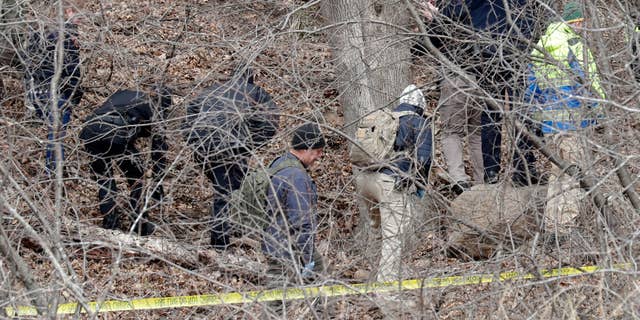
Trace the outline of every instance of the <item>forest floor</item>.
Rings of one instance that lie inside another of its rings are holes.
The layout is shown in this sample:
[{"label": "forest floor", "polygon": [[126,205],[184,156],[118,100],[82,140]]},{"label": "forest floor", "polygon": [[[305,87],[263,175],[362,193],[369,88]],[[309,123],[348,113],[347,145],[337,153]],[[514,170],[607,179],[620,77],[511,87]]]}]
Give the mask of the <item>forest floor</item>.
[{"label": "forest floor", "polygon": [[[151,218],[159,227],[150,239],[169,239],[182,250],[195,252],[195,261],[177,261],[171,252],[150,252],[142,246],[130,245],[122,248],[104,243],[78,231],[77,226],[62,223],[58,240],[64,249],[78,285],[88,301],[238,292],[264,288],[264,257],[252,241],[231,247],[226,253],[210,250],[208,229],[212,192],[210,183],[193,161],[179,129],[186,102],[210,84],[228,79],[235,64],[245,59],[252,59],[258,82],[271,94],[282,111],[279,135],[252,161],[266,163],[286,150],[289,132],[302,118],[314,119],[333,129],[344,125],[339,103],[335,68],[327,41],[321,33],[299,33],[291,30],[317,28],[322,22],[317,7],[290,14],[300,3],[290,1],[254,2],[144,0],[136,3],[129,1],[87,2],[85,17],[80,25],[85,94],[81,103],[74,111],[65,142],[67,176],[63,184],[65,193],[60,204],[56,204],[55,183],[43,173],[46,128],[30,123],[23,102],[22,82],[18,72],[3,79],[5,87],[2,116],[6,126],[0,130],[3,158],[20,191],[6,200],[38,231],[43,225],[24,199],[30,199],[50,218],[56,209],[70,221],[83,226],[99,226],[102,218],[97,208],[97,186],[89,174],[88,159],[77,138],[84,119],[116,89],[144,88],[161,78],[175,90],[173,120],[166,124],[169,140],[169,172],[163,184],[166,195],[161,206],[152,210]],[[406,314],[391,314],[390,318],[456,319],[465,318],[502,319],[537,318],[626,318],[637,315],[638,303],[626,294],[638,289],[634,275],[601,273],[595,276],[576,276],[554,281],[546,279],[408,291],[402,297],[419,305]],[[328,132],[328,147],[312,174],[318,185],[320,222],[318,248],[333,268],[325,283],[357,283],[371,280],[380,242],[378,236],[358,234],[367,230],[358,216],[346,139],[335,132]],[[529,272],[569,265],[577,266],[596,262],[579,241],[555,246],[529,242],[521,247],[499,250],[489,259],[474,261],[447,256],[443,238],[432,218],[446,213],[446,207],[426,214],[427,220],[418,223],[405,262],[414,278],[438,277],[509,271]],[[36,276],[37,282],[47,290],[62,294],[58,302],[75,301],[74,295],[61,280],[44,248],[14,219],[3,213],[4,225],[11,238],[19,243],[18,251]],[[206,318],[210,319],[255,318],[263,312],[260,303],[237,305],[99,314],[98,318],[113,319]],[[385,317],[384,311],[377,307],[376,294],[331,298],[318,304],[319,318],[358,319],[377,319]],[[2,289],[13,304],[28,304],[18,280]],[[429,67],[418,61],[413,70],[420,85],[434,86]],[[290,318],[312,318],[301,302],[293,308]],[[627,253],[616,245],[610,255],[612,263],[622,261]],[[128,189],[122,178],[118,176],[122,199]],[[451,199],[434,191],[444,201]],[[435,163],[443,163],[439,152]]]}]

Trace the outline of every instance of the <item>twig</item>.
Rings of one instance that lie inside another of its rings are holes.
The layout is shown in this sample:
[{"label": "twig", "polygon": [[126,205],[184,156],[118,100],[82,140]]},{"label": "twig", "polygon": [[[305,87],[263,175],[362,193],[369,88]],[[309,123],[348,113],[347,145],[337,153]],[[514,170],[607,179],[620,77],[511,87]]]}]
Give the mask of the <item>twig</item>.
[{"label": "twig", "polygon": [[[147,237],[142,237],[135,235],[112,230],[108,230],[92,225],[74,221],[66,217],[62,218],[64,225],[72,229],[75,234],[66,235],[69,237],[81,240],[85,245],[88,244],[95,247],[105,247],[130,253],[140,255],[147,255],[165,261],[186,267],[193,267],[203,264],[216,264],[222,269],[227,269],[227,266],[231,266],[228,271],[237,271],[237,264],[229,261],[237,261],[247,269],[257,272],[262,269],[262,264],[239,256],[231,255],[230,253],[220,254],[213,249],[200,248],[164,238],[151,236]],[[256,244],[250,240],[243,240],[243,243],[250,246],[256,246]]]},{"label": "twig", "polygon": [[31,299],[36,308],[39,315],[45,315],[47,311],[47,304],[46,300],[42,295],[43,290],[37,285],[33,277],[33,272],[19,255],[15,251],[11,245],[6,233],[6,232],[0,223],[0,251],[6,259],[18,277],[23,283],[29,292],[28,295],[31,295]]},{"label": "twig", "polygon": [[[592,192],[592,198],[596,206],[605,219],[608,219],[607,224],[613,224],[612,218],[608,213],[606,201],[602,193],[594,190],[597,180],[592,176],[583,175],[583,170],[577,164],[569,163],[565,161],[549,149],[537,136],[533,134],[522,124],[516,119],[514,119],[514,125],[517,131],[525,135],[538,150],[553,163],[563,170],[567,174],[579,181],[582,188],[588,192]],[[426,30],[418,14],[409,1],[405,0],[411,13],[418,23],[420,30],[423,35],[423,43],[430,53],[436,57],[438,61],[445,65],[452,70],[474,89],[484,91],[469,75],[469,74],[451,61],[433,45],[427,35]],[[504,111],[494,97],[487,95],[486,101],[489,108],[495,111]]]}]

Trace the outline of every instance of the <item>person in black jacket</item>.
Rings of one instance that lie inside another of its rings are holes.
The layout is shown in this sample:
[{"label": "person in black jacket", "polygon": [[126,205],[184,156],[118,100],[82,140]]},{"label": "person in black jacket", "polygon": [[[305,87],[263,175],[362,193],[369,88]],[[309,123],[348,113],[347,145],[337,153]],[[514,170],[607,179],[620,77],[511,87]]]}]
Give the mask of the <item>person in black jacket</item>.
[{"label": "person in black jacket", "polygon": [[[518,99],[518,88],[524,87],[517,72],[524,69],[530,41],[534,36],[535,20],[534,3],[526,0],[491,1],[477,0],[460,0],[456,1],[444,1],[438,4],[425,3],[423,13],[430,26],[430,41],[453,62],[464,71],[500,105],[506,103],[504,97],[508,95],[511,105]],[[482,160],[478,155],[480,151],[476,137],[472,157],[475,167],[482,166],[484,170],[475,170],[474,175],[475,180],[480,180],[481,172],[484,171],[484,182],[497,183],[497,175],[500,170],[501,137],[500,124],[502,113],[489,107],[477,111],[466,105],[482,99],[482,93],[471,89],[468,83],[454,71],[443,65],[444,85],[443,92],[453,94],[443,94],[442,100],[445,128],[447,124],[452,128],[444,141],[447,160],[448,164],[455,167],[452,175],[459,188],[466,189],[469,185],[469,178],[460,167],[462,163],[462,151],[456,136],[462,134],[457,128],[465,128],[465,116],[455,116],[456,112],[473,115],[468,124],[473,124],[471,130],[482,130],[481,146]],[[535,162],[529,141],[520,139],[512,162],[515,170],[512,180],[519,185],[537,182],[537,173],[533,164]],[[449,120],[456,122],[451,124]]]},{"label": "person in black jacket", "polygon": [[[77,39],[77,25],[73,19],[74,13],[72,7],[66,7],[65,12],[66,22],[61,30],[48,28],[44,30],[31,32],[28,46],[23,58],[25,70],[25,76],[24,81],[27,98],[26,104],[34,109],[36,116],[46,122],[49,130],[48,137],[49,143],[46,149],[46,161],[47,173],[51,174],[55,169],[57,162],[64,160],[64,149],[62,149],[62,159],[56,159],[54,145],[55,141],[64,138],[66,127],[70,120],[73,106],[78,105],[83,95],[83,91],[80,86],[81,74],[79,53],[80,49]],[[61,35],[63,38],[62,43],[63,58],[61,63],[56,63],[58,40]],[[57,69],[60,69],[60,77],[57,81],[56,89],[51,87]],[[54,112],[57,107],[58,113]]]},{"label": "person in black jacket", "polygon": [[278,125],[277,107],[268,93],[254,82],[254,77],[251,69],[239,66],[231,80],[206,88],[199,96],[189,103],[187,110],[187,119],[184,126],[186,142],[193,147],[195,161],[201,165],[206,175],[213,184],[214,196],[212,207],[212,215],[211,244],[217,249],[224,249],[228,246],[230,230],[227,205],[228,197],[232,191],[238,189],[247,171],[247,161],[252,152],[267,142],[275,135]]},{"label": "person in black jacket", "polygon": [[140,153],[136,148],[135,143],[140,137],[151,137],[151,158],[153,162],[152,168],[154,180],[152,198],[160,202],[164,194],[161,182],[162,175],[166,164],[165,155],[167,148],[164,136],[158,127],[161,120],[165,118],[171,103],[171,96],[169,90],[159,90],[151,94],[129,90],[119,90],[108,98],[102,106],[96,110],[87,118],[84,126],[80,133],[80,138],[84,143],[84,147],[91,157],[91,169],[100,187],[98,195],[100,200],[99,209],[104,216],[102,227],[108,229],[116,229],[120,226],[121,212],[116,206],[115,198],[118,191],[113,176],[112,165],[116,164],[125,176],[131,189],[129,200],[129,208],[130,216],[136,223],[136,231],[142,235],[149,235],[156,229],[152,223],[146,220],[146,212],[142,212],[142,206],[144,166]]}]

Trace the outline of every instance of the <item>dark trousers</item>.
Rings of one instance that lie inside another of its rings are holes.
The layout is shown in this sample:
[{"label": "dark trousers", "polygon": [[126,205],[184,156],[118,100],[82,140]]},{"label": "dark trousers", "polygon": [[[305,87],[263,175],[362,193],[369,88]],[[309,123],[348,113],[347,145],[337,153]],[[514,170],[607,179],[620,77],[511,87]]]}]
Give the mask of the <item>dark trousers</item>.
[{"label": "dark trousers", "polygon": [[247,171],[247,160],[245,156],[240,155],[230,157],[224,161],[217,159],[208,159],[197,153],[195,153],[195,160],[203,166],[204,173],[213,184],[214,196],[211,212],[212,219],[211,234],[211,244],[215,246],[224,246],[228,245],[231,231],[228,213],[228,203],[229,197],[232,191],[239,189]]},{"label": "dark trousers", "polygon": [[47,123],[48,125],[48,143],[45,154],[47,173],[50,175],[54,174],[58,164],[59,163],[64,161],[64,147],[61,148],[61,158],[57,159],[55,152],[55,147],[54,143],[59,140],[63,140],[66,135],[66,128],[71,119],[71,107],[60,109],[60,120],[58,129],[54,128],[54,123],[53,114],[49,114]]},{"label": "dark trousers", "polygon": [[129,197],[130,212],[135,212],[137,217],[140,213],[140,201],[142,196],[144,171],[138,150],[131,144],[127,144],[117,139],[103,139],[86,142],[85,147],[92,159],[91,166],[92,172],[99,185],[98,195],[100,202],[99,207],[101,213],[106,216],[103,222],[103,227],[113,229],[117,227],[117,220],[119,220],[120,214],[116,207],[116,198],[118,191],[113,175],[113,164],[117,165],[124,175],[128,184],[131,189]]},{"label": "dark trousers", "polygon": [[[489,110],[489,108],[482,113],[482,144],[483,160],[485,171],[485,178],[499,173],[501,169],[501,149],[502,137],[501,133],[502,125],[502,115],[500,111]],[[516,148],[513,154],[512,163],[513,171],[512,180],[518,184],[527,185],[531,182],[535,183],[538,179],[538,175],[535,165],[536,159],[533,150],[535,149],[531,141],[524,136],[521,132],[517,132],[514,127],[513,132],[516,138]],[[524,117],[520,117],[526,125],[527,129],[537,135],[541,135],[540,131],[531,121],[527,121]],[[512,100],[515,96],[514,89],[507,89]]]},{"label": "dark trousers", "polygon": [[[631,68],[633,72],[636,82],[640,82],[640,56],[638,48],[637,49],[635,38],[631,39],[632,55]],[[636,34],[640,34],[640,33],[636,31]]]},{"label": "dark trousers", "polygon": [[67,95],[61,93],[59,98],[57,104],[59,110],[58,119],[59,126],[55,129],[54,124],[54,114],[49,106],[50,102],[50,95],[49,91],[38,91],[31,89],[28,93],[28,98],[35,109],[36,115],[47,123],[48,132],[47,136],[48,142],[45,153],[46,171],[48,175],[54,174],[58,163],[64,161],[64,147],[62,147],[62,157],[58,160],[55,153],[55,142],[65,138],[67,125],[71,121],[72,107],[72,102]]},{"label": "dark trousers", "polygon": [[[512,181],[519,185],[530,185],[539,183],[540,176],[535,166],[537,160],[534,153],[535,148],[533,143],[521,132],[517,132],[514,128],[517,143],[517,147],[513,155],[513,171]],[[538,137],[542,137],[543,135],[540,125],[535,124],[533,121],[526,119],[526,117],[522,117],[521,122],[525,125],[524,129]]]},{"label": "dark trousers", "polygon": [[485,110],[482,114],[481,118],[482,130],[482,145],[483,161],[485,172],[485,177],[489,176],[489,172],[493,172],[496,174],[499,172],[501,167],[500,163],[501,159],[501,142],[502,138],[501,133],[501,124],[502,116],[500,112],[494,111],[489,111]]}]

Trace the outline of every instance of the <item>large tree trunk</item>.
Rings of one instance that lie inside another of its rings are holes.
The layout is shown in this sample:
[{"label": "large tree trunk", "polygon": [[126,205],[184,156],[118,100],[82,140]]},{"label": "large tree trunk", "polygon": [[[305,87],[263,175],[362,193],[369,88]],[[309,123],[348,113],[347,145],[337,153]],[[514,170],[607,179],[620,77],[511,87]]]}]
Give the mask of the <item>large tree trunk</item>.
[{"label": "large tree trunk", "polygon": [[379,2],[368,0],[328,0],[322,2],[322,11],[329,24],[333,26],[328,32],[335,59],[336,70],[339,70],[338,81],[340,99],[344,112],[347,133],[354,134],[354,124],[363,114],[391,103],[410,82],[409,65],[410,60],[409,42],[407,36],[402,36],[410,18],[402,1],[393,1]]},{"label": "large tree trunk", "polygon": [[[327,21],[332,27],[327,30],[332,48],[338,77],[337,81],[338,85],[339,99],[342,105],[345,118],[345,132],[353,137],[358,119],[373,110],[387,106],[395,106],[395,102],[402,90],[411,82],[410,71],[410,44],[408,36],[403,36],[410,21],[408,11],[403,1],[341,0],[327,0],[322,2],[322,11]],[[358,203],[360,213],[358,227],[356,232],[354,249],[368,248],[363,256],[372,259],[369,263],[375,264],[378,245],[371,245],[371,241],[379,239],[378,235],[371,232],[368,213],[362,199]]]}]

